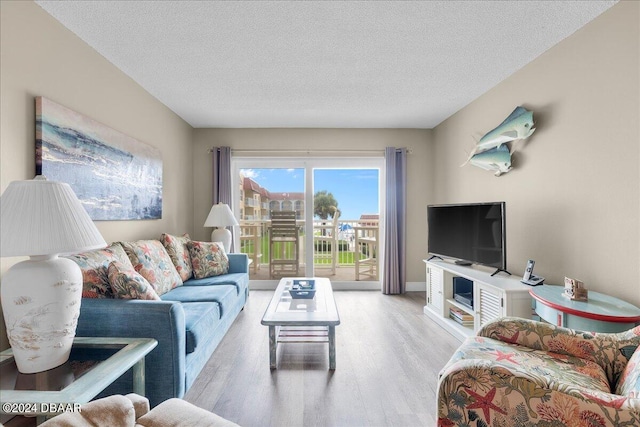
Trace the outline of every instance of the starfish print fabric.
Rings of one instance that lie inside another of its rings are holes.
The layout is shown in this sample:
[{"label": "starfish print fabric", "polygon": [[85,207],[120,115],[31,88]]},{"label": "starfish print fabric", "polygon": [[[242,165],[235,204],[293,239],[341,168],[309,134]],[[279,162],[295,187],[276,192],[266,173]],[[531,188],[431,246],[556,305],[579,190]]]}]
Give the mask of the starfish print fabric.
[{"label": "starfish print fabric", "polygon": [[438,387],[438,426],[445,427],[492,426],[558,426],[581,427],[629,425],[640,425],[640,399],[636,397],[635,373],[640,367],[635,360],[640,361],[640,326],[625,332],[616,334],[599,334],[575,331],[525,319],[503,318],[485,325],[475,337],[468,338],[456,352],[441,372]]}]

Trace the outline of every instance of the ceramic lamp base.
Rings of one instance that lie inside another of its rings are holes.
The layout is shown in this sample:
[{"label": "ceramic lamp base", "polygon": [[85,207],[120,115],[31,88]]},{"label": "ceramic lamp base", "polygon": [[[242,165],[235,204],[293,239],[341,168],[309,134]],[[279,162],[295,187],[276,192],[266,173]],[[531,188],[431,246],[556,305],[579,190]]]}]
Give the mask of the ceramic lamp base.
[{"label": "ceramic lamp base", "polygon": [[231,231],[225,228],[217,228],[212,231],[211,238],[211,242],[222,242],[226,253],[229,253],[231,245],[232,237]]},{"label": "ceramic lamp base", "polygon": [[35,373],[55,368],[68,360],[76,330],[80,309],[82,289],[82,274],[78,265],[69,259],[52,257],[35,257],[12,266],[3,277],[1,289],[3,314],[7,330],[7,334],[19,372],[24,373]]}]

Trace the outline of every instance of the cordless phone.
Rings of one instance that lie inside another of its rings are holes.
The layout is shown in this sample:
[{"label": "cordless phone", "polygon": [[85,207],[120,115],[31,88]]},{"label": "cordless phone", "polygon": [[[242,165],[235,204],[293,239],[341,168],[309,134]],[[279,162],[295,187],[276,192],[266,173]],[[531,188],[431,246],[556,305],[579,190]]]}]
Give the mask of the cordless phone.
[{"label": "cordless phone", "polygon": [[535,263],[535,260],[528,260],[523,277],[521,281],[523,283],[531,286],[535,286],[543,284],[545,278],[533,275],[533,271]]}]

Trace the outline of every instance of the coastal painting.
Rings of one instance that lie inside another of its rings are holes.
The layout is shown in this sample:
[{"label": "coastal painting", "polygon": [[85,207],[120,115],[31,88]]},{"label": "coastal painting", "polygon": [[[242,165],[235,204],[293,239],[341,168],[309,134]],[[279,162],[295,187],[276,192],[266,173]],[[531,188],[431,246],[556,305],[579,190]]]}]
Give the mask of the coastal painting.
[{"label": "coastal painting", "polygon": [[36,97],[36,174],[44,175],[48,180],[64,182],[70,185],[93,220],[133,220],[158,219],[162,217],[162,157],[158,149],[121,133],[94,120],[43,97]]}]

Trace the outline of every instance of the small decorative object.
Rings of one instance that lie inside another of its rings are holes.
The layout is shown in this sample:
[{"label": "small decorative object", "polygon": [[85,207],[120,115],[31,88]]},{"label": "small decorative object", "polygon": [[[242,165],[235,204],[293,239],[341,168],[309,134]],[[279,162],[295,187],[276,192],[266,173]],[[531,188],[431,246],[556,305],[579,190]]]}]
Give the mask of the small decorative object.
[{"label": "small decorative object", "polygon": [[239,224],[228,205],[223,203],[219,203],[214,205],[213,205],[207,218],[204,224],[205,227],[217,227],[212,231],[211,238],[211,242],[222,242],[225,250],[228,254],[231,249],[232,235],[230,230],[226,229],[227,226],[235,226]]},{"label": "small decorative object", "polygon": [[565,287],[563,295],[568,298],[572,300],[581,301],[588,301],[588,291],[584,286],[584,282],[571,278],[565,277],[564,281]]},{"label": "small decorative object", "polygon": [[295,279],[290,290],[290,294],[293,299],[314,299],[316,291],[315,286],[315,280],[311,279]]},{"label": "small decorative object", "polygon": [[532,135],[535,130],[533,119],[533,113],[520,106],[518,106],[500,125],[486,134],[479,140],[466,161],[462,166],[469,163],[487,170],[495,171],[495,175],[498,176],[511,170],[511,155],[513,148],[509,149],[506,145],[507,143],[521,139],[525,139]]},{"label": "small decorative object", "polygon": [[69,185],[64,183],[49,181],[38,175],[34,180],[11,182],[0,199],[0,253],[2,257],[30,256],[30,259],[13,265],[3,276],[1,289],[3,313],[8,337],[18,369],[22,373],[35,373],[55,368],[68,360],[75,333],[80,310],[82,285],[82,274],[79,266],[69,259],[59,258],[58,254],[77,252],[105,247],[106,243]]},{"label": "small decorative object", "polygon": [[74,191],[93,220],[129,220],[158,219],[162,217],[162,160],[160,150],[106,126],[94,120],[43,97],[36,97],[36,174],[47,176],[50,180],[68,183]]}]

